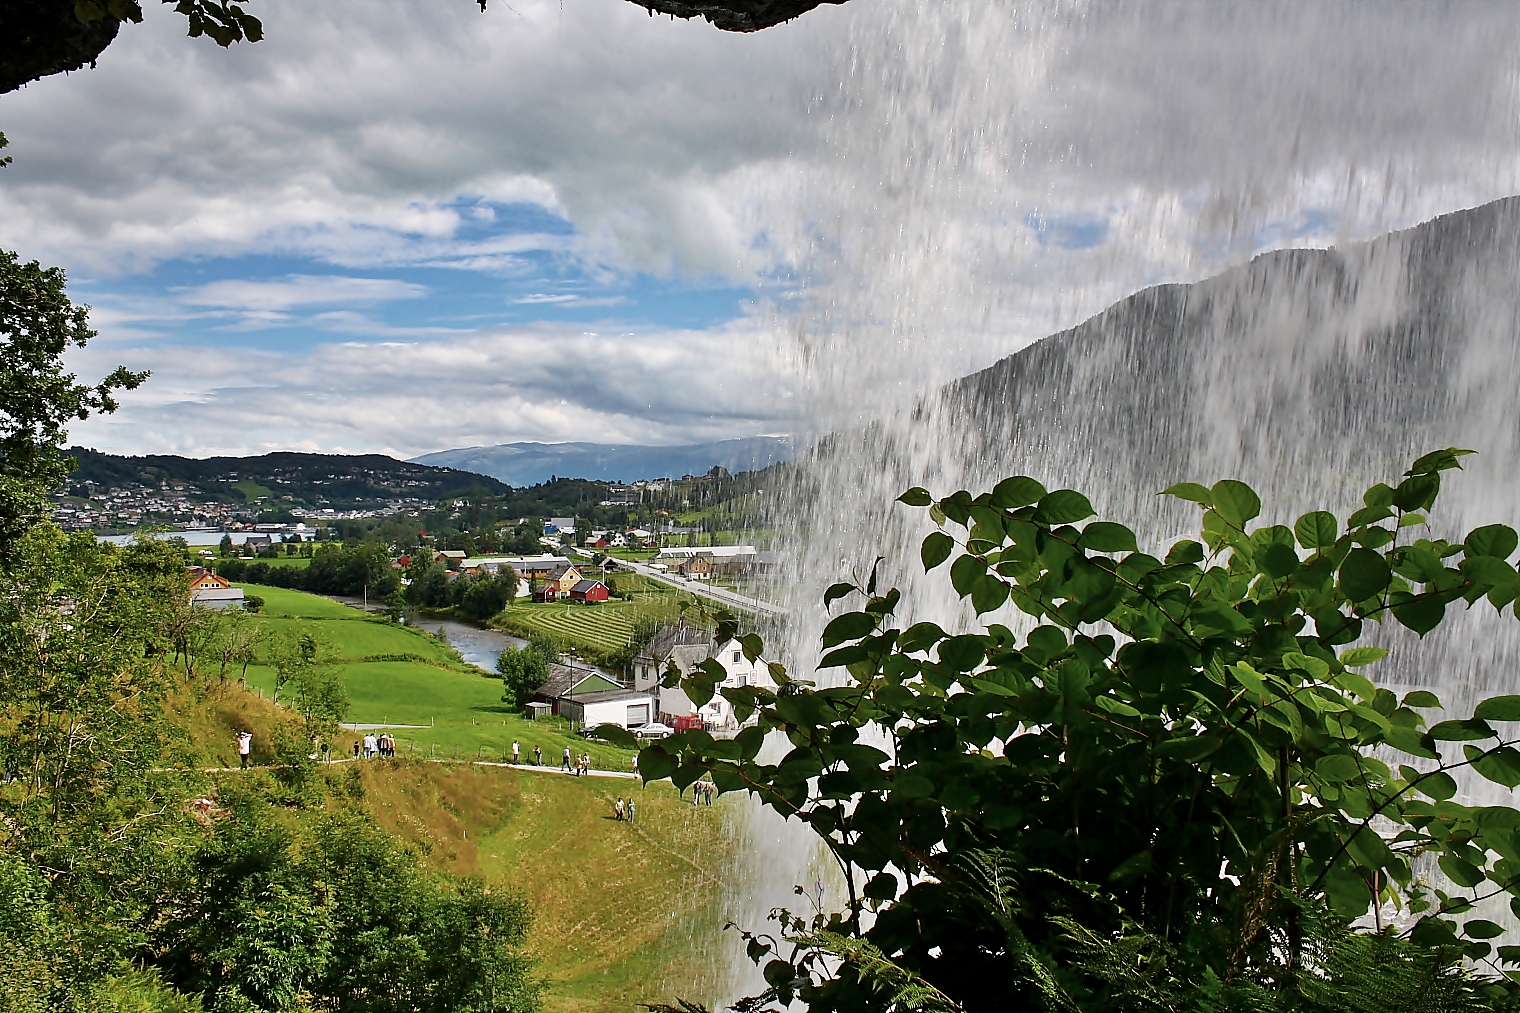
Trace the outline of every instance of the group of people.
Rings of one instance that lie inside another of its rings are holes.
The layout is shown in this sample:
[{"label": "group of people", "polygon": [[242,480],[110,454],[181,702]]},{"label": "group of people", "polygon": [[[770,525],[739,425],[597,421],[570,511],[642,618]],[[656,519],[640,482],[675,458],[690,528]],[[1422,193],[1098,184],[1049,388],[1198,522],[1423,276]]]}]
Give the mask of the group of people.
[{"label": "group of people", "polygon": [[573,757],[568,746],[563,749],[562,771],[570,772],[577,776],[589,775],[591,768],[591,758],[589,754],[583,754]]},{"label": "group of people", "polygon": [[715,785],[710,782],[698,780],[692,784],[693,792],[693,804],[712,806],[717,793]]},{"label": "group of people", "polygon": [[620,797],[616,801],[615,810],[616,820],[623,821],[634,822],[636,814],[635,800],[632,798],[625,800]]},{"label": "group of people", "polygon": [[377,756],[388,757],[395,757],[395,737],[386,731],[377,736],[373,733],[367,733],[360,739],[353,742],[353,755],[356,760],[362,757],[366,759]]}]

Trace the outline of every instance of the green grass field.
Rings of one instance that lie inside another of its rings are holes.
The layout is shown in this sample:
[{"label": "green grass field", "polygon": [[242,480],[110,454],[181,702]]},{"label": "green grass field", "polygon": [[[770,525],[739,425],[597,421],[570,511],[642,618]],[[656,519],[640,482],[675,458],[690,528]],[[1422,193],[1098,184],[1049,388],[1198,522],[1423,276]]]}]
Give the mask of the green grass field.
[{"label": "green grass field", "polygon": [[[574,754],[589,752],[598,769],[628,770],[630,753],[602,743],[583,740],[563,721],[529,722],[501,703],[502,685],[495,675],[462,663],[447,645],[417,629],[396,625],[360,610],[307,593],[257,585],[239,585],[267,599],[260,623],[266,630],[308,632],[332,648],[336,666],[343,676],[351,706],[344,721],[364,724],[421,725],[426,728],[397,729],[398,747],[411,755],[503,758],[516,739],[526,760],[539,745],[546,761],[558,766],[564,747],[569,746]],[[248,688],[273,697],[277,673],[262,663],[248,668]],[[339,734],[333,752],[348,752],[353,734]],[[387,655],[412,655],[427,661],[361,660]]]},{"label": "green grass field", "polygon": [[[712,1007],[731,997],[737,938],[723,929],[723,897],[743,888],[734,848],[733,805],[695,808],[664,783],[644,787],[631,778],[572,778],[552,772],[413,761],[426,759],[500,759],[516,738],[526,759],[538,745],[549,767],[557,767],[562,748],[591,753],[596,769],[628,770],[629,753],[578,738],[561,722],[529,722],[504,710],[500,682],[460,663],[436,639],[320,597],[284,589],[248,586],[266,598],[268,614],[259,621],[271,629],[305,629],[329,641],[346,660],[386,653],[433,653],[434,663],[338,661],[351,700],[348,721],[429,726],[396,729],[401,761],[376,760],[325,768],[327,777],[360,782],[363,797],[381,825],[441,867],[524,893],[533,906],[535,921],[529,944],[549,985],[544,1013],[626,1013],[642,1002],[673,1002],[678,995]],[[250,726],[239,714],[224,717],[208,744],[231,755],[231,728]],[[637,798],[639,818],[634,825],[611,818],[617,797]],[[266,666],[251,667],[249,687],[271,696],[275,672]],[[340,732],[331,742],[336,755],[350,755],[355,732]],[[244,776],[233,770],[215,777]]]},{"label": "green grass field", "polygon": [[[633,781],[458,765],[376,761],[333,772],[337,778],[359,777],[365,798],[380,824],[441,867],[524,893],[535,912],[529,944],[549,985],[545,1013],[632,1013],[640,1002],[672,1002],[677,995],[712,1007],[730,997],[737,936],[723,930],[722,894],[741,888],[733,847],[732,805],[695,808],[663,783],[643,788]],[[632,824],[611,817],[616,797],[637,799],[638,821]]]},{"label": "green grass field", "polygon": [[[694,603],[694,597],[637,575],[617,574],[615,579],[621,592],[631,593],[631,600],[616,600],[590,605],[567,603],[516,603],[497,618],[497,625],[515,632],[543,631],[564,644],[604,652],[618,651],[628,643],[637,622],[644,617],[672,625],[680,619],[682,603]],[[697,610],[688,609],[688,622],[697,625],[708,625]]]}]

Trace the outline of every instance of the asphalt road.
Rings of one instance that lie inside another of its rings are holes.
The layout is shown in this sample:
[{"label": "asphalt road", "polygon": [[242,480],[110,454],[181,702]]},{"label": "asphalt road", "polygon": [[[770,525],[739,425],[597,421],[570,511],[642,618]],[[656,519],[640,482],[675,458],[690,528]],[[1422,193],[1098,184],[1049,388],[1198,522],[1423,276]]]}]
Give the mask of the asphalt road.
[{"label": "asphalt road", "polygon": [[671,576],[640,562],[618,559],[618,567],[626,567],[643,576],[718,603],[753,612],[776,616],[785,616],[789,612],[784,608],[755,598],[747,597],[720,587],[705,586],[704,581],[693,581]]}]

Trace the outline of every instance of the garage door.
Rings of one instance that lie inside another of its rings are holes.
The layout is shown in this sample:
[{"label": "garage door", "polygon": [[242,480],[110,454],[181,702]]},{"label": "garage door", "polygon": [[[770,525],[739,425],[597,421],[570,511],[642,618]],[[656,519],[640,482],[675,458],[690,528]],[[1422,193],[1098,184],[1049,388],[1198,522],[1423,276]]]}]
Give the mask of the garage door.
[{"label": "garage door", "polygon": [[641,726],[650,722],[650,707],[648,703],[634,705],[627,705],[626,727],[631,728]]}]

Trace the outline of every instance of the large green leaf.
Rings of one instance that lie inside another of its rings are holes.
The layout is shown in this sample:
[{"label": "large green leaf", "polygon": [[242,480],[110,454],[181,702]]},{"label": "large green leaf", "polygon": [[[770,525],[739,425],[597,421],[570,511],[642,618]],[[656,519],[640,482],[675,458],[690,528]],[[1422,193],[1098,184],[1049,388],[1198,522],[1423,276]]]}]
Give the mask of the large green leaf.
[{"label": "large green leaf", "polygon": [[932,497],[927,490],[921,487],[914,487],[907,490],[898,497],[899,502],[915,507],[927,507],[933,502]]},{"label": "large green leaf", "polygon": [[1438,473],[1412,475],[1393,490],[1393,505],[1404,511],[1426,510],[1434,501],[1439,493],[1440,481]]},{"label": "large green leaf", "polygon": [[1430,728],[1429,733],[1435,740],[1452,741],[1479,740],[1497,737],[1493,729],[1480,719],[1469,719],[1467,720],[1451,720],[1440,722]]},{"label": "large green leaf", "polygon": [[1481,775],[1487,779],[1512,789],[1520,785],[1520,752],[1509,746],[1502,746],[1489,752],[1468,745],[1464,750],[1474,769]]},{"label": "large green leaf", "polygon": [[1342,665],[1348,667],[1362,667],[1376,662],[1387,656],[1389,652],[1385,649],[1376,647],[1356,647],[1343,652],[1339,655],[1339,660]]},{"label": "large green leaf", "polygon": [[1047,494],[1038,501],[1037,511],[1039,518],[1053,525],[1074,523],[1093,515],[1095,511],[1086,496],[1073,490],[1061,489]]},{"label": "large green leaf", "polygon": [[957,594],[963,598],[969,595],[987,572],[987,564],[981,559],[968,553],[961,556],[951,565],[951,582]]},{"label": "large green leaf", "polygon": [[1445,603],[1437,594],[1431,593],[1413,595],[1406,592],[1395,592],[1391,597],[1393,614],[1401,624],[1414,631],[1422,637],[1439,625],[1444,617]]},{"label": "large green leaf", "polygon": [[636,737],[624,727],[614,724],[607,723],[596,726],[589,734],[593,737],[627,749],[637,749],[640,743]]},{"label": "large green leaf", "polygon": [[1038,502],[1046,494],[1046,490],[1037,480],[1024,476],[1016,476],[1002,480],[994,488],[991,495],[993,505],[1003,509],[1014,509]]},{"label": "large green leaf", "polygon": [[1160,495],[1166,495],[1198,503],[1206,507],[1213,505],[1212,496],[1208,488],[1198,483],[1185,482],[1175,484],[1163,491]]},{"label": "large green leaf", "polygon": [[1332,782],[1346,782],[1360,779],[1363,775],[1362,769],[1355,758],[1348,754],[1336,753],[1321,757],[1314,765],[1315,773],[1324,780]]},{"label": "large green leaf", "polygon": [[1138,551],[1136,537],[1131,530],[1120,524],[1102,521],[1087,524],[1077,542],[1079,548],[1101,552],[1131,552]]},{"label": "large green leaf", "polygon": [[1326,511],[1316,511],[1302,515],[1295,523],[1294,528],[1295,537],[1304,549],[1315,549],[1331,547],[1336,542],[1338,534],[1337,520],[1333,514]]},{"label": "large green leaf", "polygon": [[940,643],[938,654],[941,662],[959,672],[969,672],[982,662],[986,654],[986,648],[981,637],[973,635],[963,635],[950,638]]},{"label": "large green leaf", "polygon": [[825,627],[822,637],[823,648],[827,649],[847,641],[856,640],[869,634],[876,629],[878,620],[876,616],[863,612],[851,612],[842,614],[834,619]]},{"label": "large green leaf", "polygon": [[1243,528],[1245,524],[1260,514],[1261,508],[1260,498],[1251,487],[1242,482],[1226,479],[1215,483],[1210,491],[1214,508],[1224,519],[1237,527]]},{"label": "large green leaf", "polygon": [[933,569],[944,562],[954,550],[955,543],[951,537],[943,532],[936,531],[931,533],[924,539],[921,549],[921,557],[923,566],[926,572]]},{"label": "large green leaf", "polygon": [[1467,556],[1491,556],[1506,560],[1520,544],[1520,535],[1511,527],[1501,524],[1492,524],[1478,527],[1469,533],[1464,540],[1464,548]]},{"label": "large green leaf", "polygon": [[974,610],[978,615],[993,611],[1005,603],[1009,595],[1009,587],[1000,579],[990,574],[985,574],[972,589],[971,598]]},{"label": "large green leaf", "polygon": [[1388,585],[1391,575],[1388,563],[1384,556],[1372,549],[1356,548],[1348,554],[1339,571],[1342,591],[1351,602],[1361,602],[1381,593]]},{"label": "large green leaf", "polygon": [[1465,888],[1473,888],[1483,883],[1486,877],[1484,873],[1474,865],[1456,854],[1447,853],[1440,856],[1438,864],[1442,871],[1454,882],[1458,885]]},{"label": "large green leaf", "polygon": [[1474,718],[1487,721],[1520,721],[1520,695],[1505,695],[1486,699],[1478,704],[1473,713]]}]

